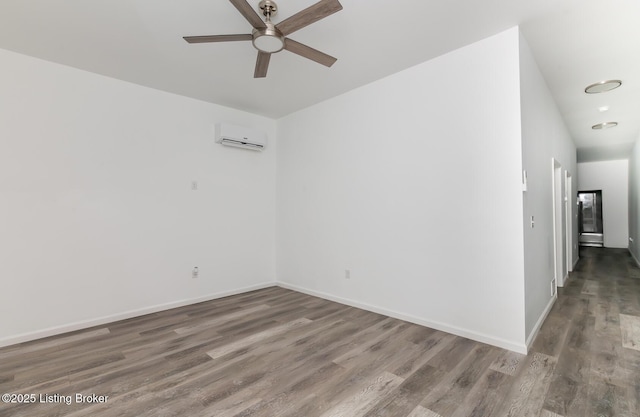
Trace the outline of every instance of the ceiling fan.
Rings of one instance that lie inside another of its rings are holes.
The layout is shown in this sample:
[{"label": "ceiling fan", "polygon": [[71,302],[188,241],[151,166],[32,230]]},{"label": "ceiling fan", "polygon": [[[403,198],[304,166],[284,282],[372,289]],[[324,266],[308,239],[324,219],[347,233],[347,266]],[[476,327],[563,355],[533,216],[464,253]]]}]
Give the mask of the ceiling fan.
[{"label": "ceiling fan", "polygon": [[296,31],[320,20],[338,11],[342,10],[342,6],[338,0],[322,0],[275,25],[271,21],[271,17],[277,13],[277,4],[272,0],[261,0],[259,6],[265,17],[264,22],[246,0],[229,0],[252,26],[254,28],[251,34],[210,35],[206,36],[190,36],[182,37],[189,43],[199,43],[241,41],[252,41],[254,47],[258,50],[258,55],[253,78],[261,78],[266,77],[270,59],[272,53],[276,53],[284,49],[329,67],[338,59],[286,37]]}]

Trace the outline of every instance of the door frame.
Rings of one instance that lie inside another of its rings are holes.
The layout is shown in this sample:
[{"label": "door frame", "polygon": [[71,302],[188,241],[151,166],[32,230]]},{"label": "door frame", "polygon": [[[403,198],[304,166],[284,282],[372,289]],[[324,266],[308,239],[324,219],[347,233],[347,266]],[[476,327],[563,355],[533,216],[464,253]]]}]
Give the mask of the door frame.
[{"label": "door frame", "polygon": [[[555,158],[552,158],[552,188],[553,240],[554,278],[556,287],[563,287],[565,278],[564,269],[566,266],[566,252],[563,240],[563,236],[565,232],[563,210],[564,202],[562,166]],[[557,298],[557,290],[555,295]]]},{"label": "door frame", "polygon": [[572,175],[567,171],[565,171],[565,193],[564,200],[566,236],[566,268],[567,272],[573,271],[573,253],[574,237],[573,233],[574,225],[572,220],[573,218],[572,214],[574,197],[573,198]]}]

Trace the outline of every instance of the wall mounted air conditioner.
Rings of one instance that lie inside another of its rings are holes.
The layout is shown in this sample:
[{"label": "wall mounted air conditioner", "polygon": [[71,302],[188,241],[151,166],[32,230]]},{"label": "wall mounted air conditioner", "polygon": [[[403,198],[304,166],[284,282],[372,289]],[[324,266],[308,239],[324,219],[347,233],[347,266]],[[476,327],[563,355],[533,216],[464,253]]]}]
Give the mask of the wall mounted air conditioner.
[{"label": "wall mounted air conditioner", "polygon": [[265,148],[267,140],[265,133],[250,128],[224,123],[217,123],[215,126],[216,142],[220,143],[224,145],[262,151]]}]

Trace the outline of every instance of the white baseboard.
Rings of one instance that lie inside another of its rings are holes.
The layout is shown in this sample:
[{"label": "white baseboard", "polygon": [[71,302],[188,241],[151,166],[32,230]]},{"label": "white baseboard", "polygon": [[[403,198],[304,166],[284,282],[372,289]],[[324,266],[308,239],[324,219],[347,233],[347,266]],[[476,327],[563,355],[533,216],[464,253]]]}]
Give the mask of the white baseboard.
[{"label": "white baseboard", "polygon": [[526,342],[526,347],[527,351],[530,350],[532,344],[539,332],[543,324],[551,310],[557,299],[554,295],[551,299],[543,312],[534,326]]},{"label": "white baseboard", "polygon": [[580,258],[579,256],[577,257],[576,258],[574,262],[573,261],[572,271],[576,269],[575,268]]},{"label": "white baseboard", "polygon": [[343,304],[384,315],[401,320],[438,330],[466,338],[495,346],[519,353],[527,354],[527,345],[491,336],[439,322],[435,322],[399,312],[336,296],[327,293],[311,290],[288,283],[277,281],[275,284],[281,287]]},{"label": "white baseboard", "polygon": [[0,347],[3,347],[70,332],[89,328],[149,314],[185,306],[252,291],[275,286],[275,282],[268,282],[238,289],[220,292],[192,299],[181,300],[116,314],[49,328],[21,334],[0,339]]}]

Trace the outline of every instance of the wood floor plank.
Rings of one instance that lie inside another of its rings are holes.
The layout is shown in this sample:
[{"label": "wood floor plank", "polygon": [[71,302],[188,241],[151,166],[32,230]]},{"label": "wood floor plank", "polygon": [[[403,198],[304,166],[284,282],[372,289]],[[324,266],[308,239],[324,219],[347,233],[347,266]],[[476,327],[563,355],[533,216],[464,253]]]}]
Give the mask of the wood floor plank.
[{"label": "wood floor plank", "polygon": [[549,387],[547,396],[544,403],[544,409],[563,415],[568,417],[572,415],[584,415],[584,411],[587,395],[590,373],[591,360],[588,353],[579,349],[575,349],[567,347],[559,358],[554,372],[554,376]]},{"label": "wood floor plank", "polygon": [[5,361],[17,354],[22,355],[33,352],[40,352],[47,349],[53,348],[60,349],[66,344],[68,344],[93,338],[97,336],[108,335],[111,331],[107,328],[100,328],[100,329],[84,332],[80,332],[67,336],[50,338],[46,341],[40,341],[36,343],[25,344],[23,348],[11,350],[6,350],[6,352],[0,352],[0,361]]},{"label": "wood floor plank", "polygon": [[632,349],[640,351],[640,317],[632,316],[624,314],[620,314],[620,323],[622,335],[622,345],[626,348]]},{"label": "wood floor plank", "polygon": [[[251,352],[255,358],[251,366],[235,374],[233,382],[225,388],[225,384],[216,384],[216,390],[209,390],[207,397],[203,399],[206,404],[225,400],[229,394],[234,395],[241,389],[250,389],[256,396],[265,395],[272,399],[262,401],[251,407],[251,415],[258,415],[274,401],[278,402],[284,395],[288,395],[292,392],[300,392],[316,383],[321,382],[317,378],[328,376],[322,369],[318,370],[314,365],[316,361],[314,355],[322,357],[322,353],[307,354],[303,356],[306,360],[303,364],[294,359],[297,355],[296,350],[302,351],[313,347],[318,348],[342,339],[348,334],[354,334],[354,329],[350,324],[341,320],[342,326],[338,327],[329,324],[329,326],[335,327],[335,331],[320,328],[316,329],[313,335],[303,335],[294,344],[294,348],[271,349],[268,345],[262,344],[258,350]],[[253,378],[255,383],[247,383],[246,375],[252,375],[253,368],[264,369],[265,377],[259,381],[251,376],[249,376],[249,380]],[[323,369],[333,368],[332,371],[339,370],[337,365],[329,362]],[[268,364],[262,363],[263,359],[267,357],[261,349],[270,352]],[[296,369],[304,366],[304,375]],[[303,380],[297,379],[291,375],[299,375]],[[236,382],[240,380],[244,382],[240,386]],[[314,326],[315,322],[303,328]],[[271,415],[272,411],[267,410],[267,415]],[[314,345],[312,338],[318,339]],[[291,404],[295,400],[291,400],[286,403]],[[285,410],[281,409],[280,414]]]},{"label": "wood floor plank", "polygon": [[[384,348],[375,350],[375,355],[363,354],[357,366],[352,362],[345,372],[327,382],[322,393],[309,396],[308,400],[293,412],[283,416],[318,415],[334,407],[351,396],[355,395],[367,381],[388,370],[388,360],[392,363],[402,357],[407,347],[402,338],[398,338],[391,344],[385,345]],[[316,359],[339,357],[341,353],[350,348],[351,344],[340,343],[337,349],[330,347],[315,354]],[[374,326],[386,329],[395,324],[395,320],[386,320]],[[368,339],[362,336],[370,336],[369,332],[360,332],[358,339],[364,342]],[[264,416],[270,417],[269,413]]]},{"label": "wood floor plank", "polygon": [[214,404],[208,408],[206,407],[196,414],[191,414],[190,417],[208,417],[212,416],[219,417],[234,417],[250,409],[263,402],[263,399],[252,396],[250,391],[242,391],[239,396],[230,398]]},{"label": "wood floor plank", "polygon": [[595,374],[591,379],[588,394],[588,409],[594,410],[595,415],[604,417],[623,416],[632,416],[635,411],[637,416],[638,409],[632,410],[628,401],[625,389],[607,382]]},{"label": "wood floor plank", "polygon": [[421,405],[430,410],[442,415],[450,416],[458,409],[474,386],[480,379],[484,372],[495,360],[498,354],[498,350],[490,346],[476,343],[474,347],[464,359],[453,369],[446,376],[438,386],[426,396]]},{"label": "wood floor plank", "polygon": [[296,327],[305,325],[311,322],[311,320],[305,318],[301,318],[267,330],[253,334],[237,341],[206,352],[206,353],[214,359],[222,357],[238,349],[249,346],[253,344],[258,343],[268,338],[276,336]]},{"label": "wood floor plank", "polygon": [[565,347],[570,347],[574,349],[579,349],[587,351],[591,349],[592,336],[595,326],[596,317],[595,316],[595,303],[589,299],[580,298],[577,309],[574,313],[565,343]]},{"label": "wood floor plank", "polygon": [[372,409],[366,415],[366,417],[388,417],[409,415],[426,395],[431,390],[437,386],[445,375],[443,371],[426,364],[414,372],[398,386],[394,395],[390,396],[389,401],[381,401]]},{"label": "wood floor plank", "polygon": [[88,355],[110,354],[115,351],[118,351],[120,346],[130,343],[139,343],[141,337],[137,334],[114,335],[112,332],[101,336],[97,336],[92,338],[82,339],[81,343],[68,345],[63,348],[51,347],[41,350],[32,351],[20,356],[14,357],[0,362],[0,374],[4,374],[9,368],[13,374],[17,374],[37,368],[44,369],[50,367],[52,363],[64,363],[70,358],[81,360]]},{"label": "wood floor plank", "polygon": [[518,371],[521,367],[526,356],[518,353],[504,350],[500,353],[495,361],[490,365],[489,369],[503,373],[507,375],[514,376]]},{"label": "wood floor plank", "polygon": [[640,410],[640,373],[634,372],[630,383],[626,387],[626,397],[629,403],[630,410]]},{"label": "wood floor plank", "polygon": [[595,330],[598,332],[610,332],[613,334],[620,332],[620,315],[618,304],[611,302],[599,302],[596,308],[596,315]]},{"label": "wood floor plank", "polygon": [[514,380],[510,392],[505,398],[496,415],[510,417],[537,416],[542,408],[551,382],[556,364],[556,358],[541,353],[535,352],[525,359],[523,368]]},{"label": "wood floor plank", "polygon": [[[621,378],[627,385],[636,386],[640,380],[638,378],[640,366],[640,351],[629,349],[623,347],[620,351],[620,356],[616,358],[616,376]],[[624,384],[620,385],[624,387]]]},{"label": "wood floor plank", "polygon": [[571,321],[566,318],[571,316],[565,316],[566,312],[553,310],[543,325],[532,347],[533,351],[542,353],[549,356],[555,357],[559,356],[562,349],[571,326]]},{"label": "wood floor plank", "polygon": [[584,285],[581,292],[584,295],[590,295],[597,296],[600,284],[599,281],[593,280],[585,280]]},{"label": "wood floor plank", "polygon": [[437,354],[450,346],[456,338],[455,336],[441,332],[434,332],[421,341],[418,341],[418,345],[421,350],[421,354],[413,357],[406,358],[399,367],[391,371],[396,375],[405,378],[417,371],[423,366],[433,359]]},{"label": "wood floor plank", "polygon": [[[274,408],[278,410],[278,416],[284,417],[301,415],[300,410],[306,406],[312,405],[320,399],[324,393],[322,387],[326,384],[340,383],[349,372],[349,371],[334,363],[330,362],[322,367],[297,378],[291,383],[287,383],[285,374],[281,379],[278,384],[274,384],[267,390],[262,391],[268,394],[269,399],[262,401],[251,410],[252,417],[272,417]],[[313,407],[317,411],[316,415],[320,413],[320,407]]]},{"label": "wood floor plank", "polygon": [[374,353],[382,350],[387,346],[394,343],[395,338],[409,327],[404,323],[399,321],[395,321],[394,326],[390,328],[376,337],[369,339],[364,343],[357,346],[348,352],[334,359],[333,362],[334,362],[344,367],[356,366],[364,355],[365,352],[370,352]]},{"label": "wood floor plank", "polygon": [[195,333],[199,332],[203,330],[212,328],[222,323],[228,322],[256,312],[260,312],[270,308],[265,304],[260,304],[244,309],[240,309],[228,314],[226,314],[195,323],[173,329],[173,331],[179,335]]},{"label": "wood floor plank", "polygon": [[540,415],[540,417],[565,417],[547,410],[545,410],[543,409]]},{"label": "wood floor plank", "polygon": [[402,383],[403,379],[396,376],[388,372],[384,372],[373,380],[368,382],[357,394],[340,403],[335,407],[322,414],[320,417],[342,417],[346,416],[355,417],[361,417],[369,410],[375,406],[378,401]]},{"label": "wood floor plank", "polygon": [[497,409],[508,392],[511,386],[512,378],[507,374],[489,369],[487,369],[460,405],[452,415],[452,417],[487,416],[494,415]]},{"label": "wood floor plank", "polygon": [[443,417],[438,414],[419,405],[412,411],[413,412],[406,417]]},{"label": "wood floor plank", "polygon": [[[319,382],[318,378],[323,377],[329,379],[328,375],[339,372],[344,369],[334,363],[326,361],[317,361],[325,365],[318,368],[314,366],[316,358],[307,354],[304,369],[299,369],[303,366],[297,361],[290,360],[293,355],[305,349],[305,345],[297,345],[295,349],[282,348],[273,350],[269,356],[269,364],[261,363],[267,356],[260,349],[252,352],[255,358],[254,366],[236,373],[233,382],[218,384],[215,390],[210,390],[201,400],[207,405],[221,400],[241,389],[249,388],[257,396],[262,396],[268,398],[276,396],[288,395],[292,392],[299,392]],[[335,337],[340,337],[342,330],[353,331],[349,324],[342,322],[345,326],[336,328]],[[252,368],[263,369],[264,376],[259,380],[251,381],[255,373]],[[331,332],[326,331],[317,334],[331,336]],[[261,349],[270,349],[266,346],[262,345]]]},{"label": "wood floor plank", "polygon": [[460,338],[456,338],[450,346],[446,350],[442,350],[427,362],[433,366],[443,370],[443,371],[448,372],[455,368],[477,345],[477,343],[468,339]]}]

